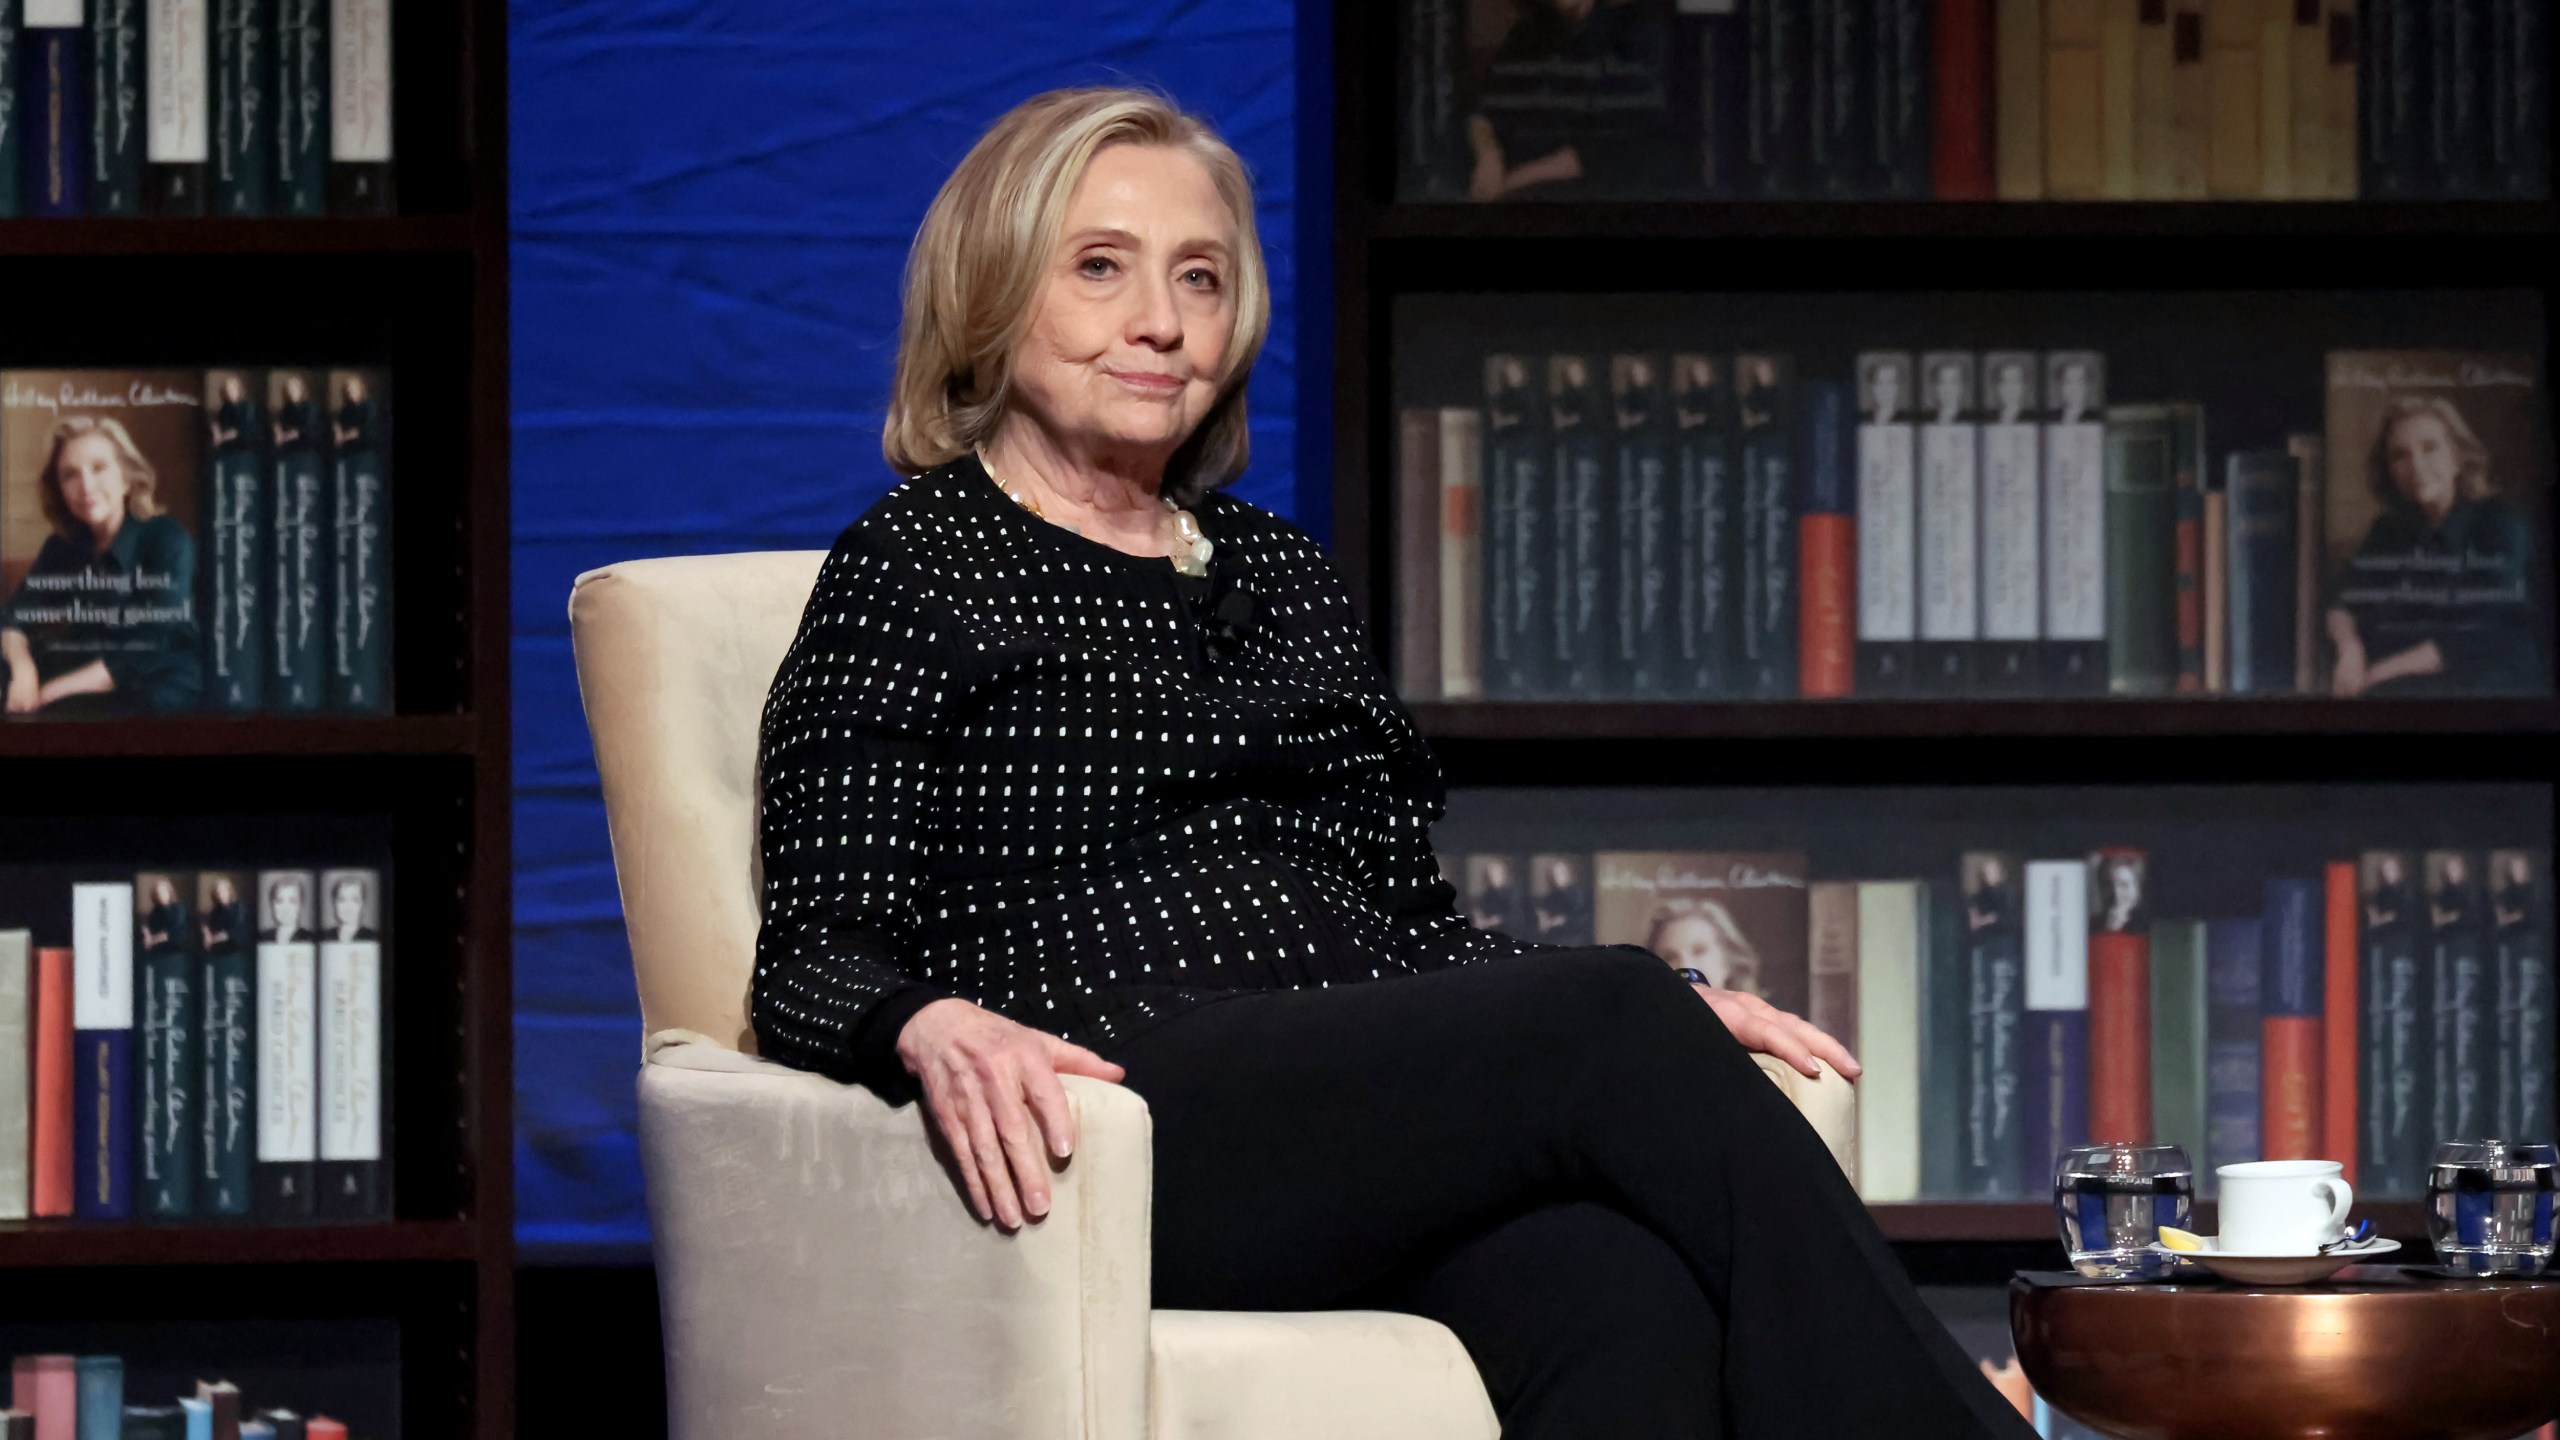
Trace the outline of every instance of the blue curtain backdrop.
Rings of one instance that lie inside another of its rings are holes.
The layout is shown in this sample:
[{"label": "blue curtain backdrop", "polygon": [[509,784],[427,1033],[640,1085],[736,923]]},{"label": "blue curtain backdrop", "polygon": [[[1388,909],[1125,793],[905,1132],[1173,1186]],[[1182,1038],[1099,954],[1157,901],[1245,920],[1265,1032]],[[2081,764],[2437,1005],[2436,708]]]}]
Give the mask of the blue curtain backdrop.
[{"label": "blue curtain backdrop", "polygon": [[1156,83],[1213,117],[1252,165],[1280,309],[1254,384],[1256,463],[1236,493],[1291,515],[1298,341],[1293,205],[1296,86],[1292,0],[518,0],[511,21],[516,1033],[518,1231],[529,1252],[628,1246],[647,1239],[632,1121],[638,1018],[595,773],[572,672],[563,605],[578,572],[636,556],[824,546],[889,484],[876,437],[894,349],[898,274],[908,240],[936,186],[984,125],[1021,97],[1065,83]]}]

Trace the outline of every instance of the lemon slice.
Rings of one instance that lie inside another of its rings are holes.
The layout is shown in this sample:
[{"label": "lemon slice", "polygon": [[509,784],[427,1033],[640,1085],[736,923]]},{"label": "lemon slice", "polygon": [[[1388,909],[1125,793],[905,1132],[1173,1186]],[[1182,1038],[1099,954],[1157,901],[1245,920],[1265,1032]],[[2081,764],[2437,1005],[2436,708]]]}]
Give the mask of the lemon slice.
[{"label": "lemon slice", "polygon": [[2176,1227],[2158,1226],[2158,1237],[2161,1244],[2169,1250],[2187,1252],[2200,1252],[2205,1248],[2201,1238],[2193,1233]]}]

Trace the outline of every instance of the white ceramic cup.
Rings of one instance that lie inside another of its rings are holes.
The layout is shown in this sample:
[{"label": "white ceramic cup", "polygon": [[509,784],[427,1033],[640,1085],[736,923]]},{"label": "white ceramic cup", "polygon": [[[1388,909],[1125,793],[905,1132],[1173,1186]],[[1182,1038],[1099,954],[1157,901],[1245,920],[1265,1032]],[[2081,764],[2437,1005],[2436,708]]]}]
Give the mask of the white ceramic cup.
[{"label": "white ceramic cup", "polygon": [[2239,1163],[2217,1167],[2219,1183],[2219,1231],[2216,1248],[2226,1253],[2250,1255],[2308,1255],[2317,1253],[2323,1245],[2340,1238],[2354,1196],[2338,1162],[2321,1160],[2283,1160]]}]

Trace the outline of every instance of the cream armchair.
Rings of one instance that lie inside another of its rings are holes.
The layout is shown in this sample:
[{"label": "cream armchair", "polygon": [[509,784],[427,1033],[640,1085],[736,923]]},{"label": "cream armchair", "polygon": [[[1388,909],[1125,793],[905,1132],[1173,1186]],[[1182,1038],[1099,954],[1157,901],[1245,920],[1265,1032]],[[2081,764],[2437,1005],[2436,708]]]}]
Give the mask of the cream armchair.
[{"label": "cream armchair", "polygon": [[[746,1009],[758,909],[755,765],[760,706],[794,631],[823,556],[804,552],[665,559],[621,564],[580,577],[569,605],[579,679],[598,759],[646,1035],[638,1081],[639,1123],[664,1325],[671,1434],[678,1440],[922,1440],[1493,1440],[1498,1426],[1480,1380],[1454,1334],[1430,1320],[1382,1311],[1291,1314],[1152,1310],[1149,1305],[1151,1136],[1146,1104],[1123,1086],[1066,1077],[1081,1137],[1044,1221],[1012,1236],[974,1221],[930,1144],[921,1106],[892,1109],[869,1092],[756,1059]],[[1833,1076],[1815,1084],[1772,1062],[1765,1066],[1843,1159],[1851,1154],[1851,1089]]]}]

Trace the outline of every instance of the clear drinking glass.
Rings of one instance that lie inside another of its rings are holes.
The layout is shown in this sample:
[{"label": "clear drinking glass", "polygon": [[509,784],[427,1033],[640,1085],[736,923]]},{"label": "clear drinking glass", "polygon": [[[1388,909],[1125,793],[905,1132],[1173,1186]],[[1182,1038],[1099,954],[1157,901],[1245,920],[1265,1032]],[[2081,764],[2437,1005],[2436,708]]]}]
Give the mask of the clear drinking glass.
[{"label": "clear drinking glass", "polygon": [[2549,1143],[2521,1143],[2493,1140],[2441,1142],[2435,1150],[2428,1183],[2428,1230],[2441,1265],[2449,1271],[2478,1276],[2533,1276],[2551,1269],[2555,1242],[2555,1146]]},{"label": "clear drinking glass", "polygon": [[2075,1271],[2091,1278],[2131,1280],[2165,1278],[2175,1269],[2175,1259],[2151,1248],[2162,1225],[2192,1229],[2193,1167],[2182,1147],[2172,1144],[2109,1143],[2077,1147],[2064,1152],[2057,1164],[2055,1202],[2064,1246]]}]

